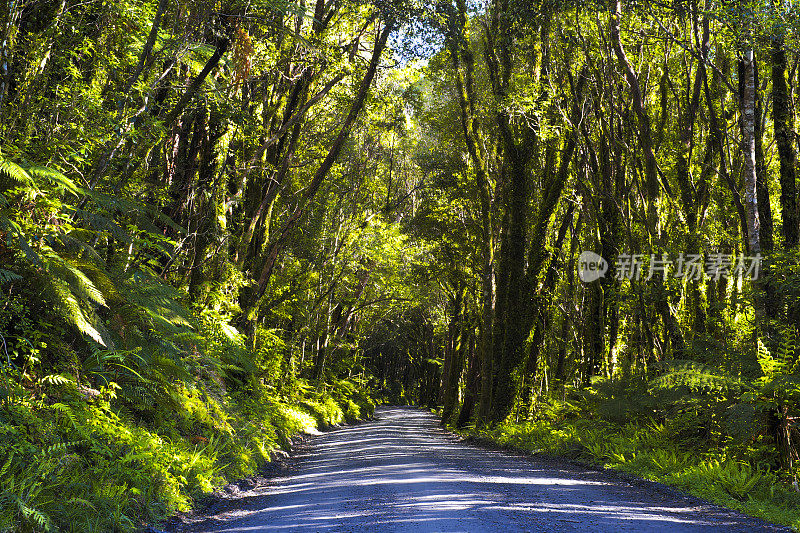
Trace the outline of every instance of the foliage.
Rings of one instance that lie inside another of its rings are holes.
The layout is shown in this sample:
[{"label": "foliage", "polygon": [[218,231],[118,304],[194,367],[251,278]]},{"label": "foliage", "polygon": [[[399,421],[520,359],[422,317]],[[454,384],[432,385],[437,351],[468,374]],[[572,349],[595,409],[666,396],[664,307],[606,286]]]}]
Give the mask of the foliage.
[{"label": "foliage", "polygon": [[[205,391],[184,387],[172,391],[179,409],[157,412],[160,418],[148,426],[139,426],[124,408],[117,407],[116,386],[105,388],[89,404],[73,382],[52,390],[51,395],[61,397],[61,402],[50,404],[30,398],[15,398],[0,412],[3,486],[0,502],[0,530],[14,530],[16,523],[32,530],[89,531],[133,530],[144,521],[157,520],[172,512],[189,508],[194,497],[211,491],[226,481],[252,475],[273,458],[274,449],[289,446],[291,437],[301,432],[315,432],[317,425],[315,417],[272,398],[262,389],[261,398],[248,401],[229,397],[216,399]],[[326,422],[343,419],[342,409],[329,398],[320,403],[308,402],[325,409]]]}]

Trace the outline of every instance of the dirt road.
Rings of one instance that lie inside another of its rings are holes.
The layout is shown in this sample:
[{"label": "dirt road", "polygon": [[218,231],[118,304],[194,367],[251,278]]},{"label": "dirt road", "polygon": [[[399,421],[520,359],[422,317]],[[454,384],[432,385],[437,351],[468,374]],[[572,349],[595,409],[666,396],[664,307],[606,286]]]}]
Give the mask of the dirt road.
[{"label": "dirt road", "polygon": [[742,515],[642,483],[630,483],[614,475],[555,461],[524,457],[464,444],[440,429],[434,416],[417,408],[378,408],[374,422],[338,429],[314,438],[287,474],[239,494],[216,507],[213,514],[185,527],[182,531],[193,532],[351,531],[454,532],[592,531],[596,533],[624,531],[720,531],[789,531]]}]

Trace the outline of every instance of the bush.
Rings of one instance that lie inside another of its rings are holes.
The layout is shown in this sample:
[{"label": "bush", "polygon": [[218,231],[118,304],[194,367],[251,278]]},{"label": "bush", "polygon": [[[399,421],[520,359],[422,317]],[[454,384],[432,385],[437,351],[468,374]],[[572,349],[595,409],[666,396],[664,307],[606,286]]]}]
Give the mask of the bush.
[{"label": "bush", "polygon": [[363,412],[356,400],[342,394],[344,410],[332,397],[324,396],[289,404],[277,399],[262,385],[220,396],[201,381],[193,385],[175,384],[169,392],[176,408],[156,404],[151,422],[146,425],[117,400],[113,383],[87,399],[71,381],[52,388],[48,400],[20,395],[0,407],[0,475],[4,481],[0,490],[0,531],[42,531],[132,531],[142,523],[158,520],[177,510],[188,510],[196,497],[209,492],[229,480],[250,476],[271,459],[274,449],[290,447],[292,436],[359,418]]},{"label": "bush", "polygon": [[339,405],[331,397],[325,397],[319,400],[304,400],[300,402],[300,406],[304,408],[316,421],[318,428],[323,429],[340,424],[344,419],[344,413]]}]

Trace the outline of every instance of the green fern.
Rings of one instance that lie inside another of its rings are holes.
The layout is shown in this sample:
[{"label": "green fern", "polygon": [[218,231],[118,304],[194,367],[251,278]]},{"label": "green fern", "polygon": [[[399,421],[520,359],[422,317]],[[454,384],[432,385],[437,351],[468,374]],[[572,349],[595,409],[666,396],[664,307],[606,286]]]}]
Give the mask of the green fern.
[{"label": "green fern", "polygon": [[69,448],[82,445],[87,443],[87,440],[77,440],[79,441],[61,442],[57,443],[42,449],[39,453],[39,457],[53,457],[58,453],[59,458],[64,456]]},{"label": "green fern", "polygon": [[97,321],[93,324],[90,316],[85,313],[78,300],[64,281],[59,279],[52,279],[50,285],[57,304],[60,315],[80,331],[105,348],[107,344],[97,326]]},{"label": "green fern", "polygon": [[12,449],[2,467],[0,467],[0,478],[5,479],[6,474],[8,473],[14,459],[16,455]]},{"label": "green fern", "polygon": [[36,184],[32,176],[21,166],[11,161],[0,156],[0,189],[5,190],[12,188],[12,183],[21,186],[37,190]]},{"label": "green fern", "polygon": [[800,357],[798,357],[798,339],[797,330],[790,326],[784,326],[781,331],[781,339],[774,354],[759,339],[757,357],[763,376],[755,381],[758,390],[745,399],[758,402],[760,398],[767,398],[766,405],[776,402],[783,403],[787,401],[800,399]]},{"label": "green fern", "polygon": [[667,371],[650,381],[650,390],[669,390],[678,387],[685,387],[694,392],[725,392],[741,390],[745,384],[741,379],[729,375],[717,369],[692,361],[676,360],[667,365]]},{"label": "green fern", "polygon": [[0,268],[0,285],[24,279],[20,275],[14,272]]},{"label": "green fern", "polygon": [[[26,234],[20,225],[7,217],[0,212],[0,228],[6,231],[16,237],[15,241],[20,250],[22,251],[25,258],[30,264],[38,266],[41,262],[39,254],[31,247]],[[10,240],[9,240],[9,242],[15,242]]]},{"label": "green fern", "polygon": [[65,176],[61,173],[51,168],[41,166],[34,165],[26,167],[27,174],[32,177],[45,179],[51,182],[58,187],[77,196],[81,194],[88,194],[88,191],[77,186],[74,181]]},{"label": "green fern", "polygon": [[40,383],[48,385],[61,386],[75,382],[71,378],[58,374],[49,374],[39,379]]},{"label": "green fern", "polygon": [[16,499],[22,517],[25,521],[34,525],[46,532],[54,531],[51,519],[44,514],[44,513],[33,507],[29,506],[19,498]]},{"label": "green fern", "polygon": [[61,279],[67,282],[71,290],[78,300],[91,301],[102,306],[106,306],[106,302],[102,293],[86,275],[70,261],[62,257],[55,255],[51,255],[47,257],[46,267],[52,275],[56,275]]}]

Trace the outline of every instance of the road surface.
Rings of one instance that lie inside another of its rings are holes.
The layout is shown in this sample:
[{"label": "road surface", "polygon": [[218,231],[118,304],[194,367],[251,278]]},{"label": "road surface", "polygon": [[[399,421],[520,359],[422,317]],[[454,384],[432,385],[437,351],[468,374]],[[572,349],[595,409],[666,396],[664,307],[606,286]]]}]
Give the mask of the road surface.
[{"label": "road surface", "polygon": [[179,531],[199,533],[246,532],[354,532],[385,531],[409,532],[590,531],[596,533],[626,531],[702,532],[743,531],[751,532],[788,530],[644,483],[625,481],[612,473],[597,471],[568,463],[521,456],[465,444],[438,427],[436,417],[422,410],[411,408],[379,407],[373,422],[337,429],[313,438],[284,476],[271,479],[214,506],[210,515],[193,520]]}]

